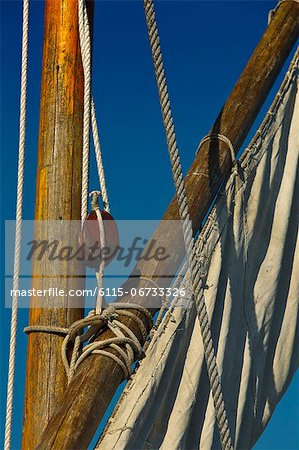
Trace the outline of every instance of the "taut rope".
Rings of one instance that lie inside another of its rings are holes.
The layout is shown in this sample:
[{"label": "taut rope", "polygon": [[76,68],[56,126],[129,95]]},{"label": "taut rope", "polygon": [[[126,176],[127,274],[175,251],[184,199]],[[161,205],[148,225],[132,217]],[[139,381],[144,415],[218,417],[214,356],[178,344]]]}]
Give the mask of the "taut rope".
[{"label": "taut rope", "polygon": [[163,119],[172,171],[173,178],[175,186],[180,216],[183,222],[183,232],[188,264],[190,268],[193,293],[195,300],[204,347],[205,357],[219,430],[222,449],[232,449],[230,433],[222,391],[220,378],[217,365],[215,352],[213,344],[209,319],[202,289],[202,279],[199,270],[197,258],[194,246],[194,241],[186,193],[176,138],[164,68],[157,25],[155,17],[154,5],[152,0],[144,0],[144,4],[145,14],[156,79]]},{"label": "taut rope", "polygon": [[84,78],[84,95],[83,118],[83,144],[82,167],[82,182],[81,205],[81,220],[83,221],[87,215],[88,211],[88,205],[89,159],[90,137],[90,117],[91,95],[91,47],[90,34],[85,32],[87,26],[89,26],[87,14],[85,14],[85,0],[78,0],[78,16],[79,32]]},{"label": "taut rope", "polygon": [[78,0],[78,11],[79,33],[84,79],[84,100],[83,123],[83,147],[82,170],[82,184],[81,207],[81,220],[84,220],[88,211],[89,167],[89,155],[90,133],[90,122],[92,129],[92,133],[95,151],[99,179],[104,208],[108,212],[110,212],[110,208],[105,176],[98,130],[96,115],[95,103],[91,93],[91,40],[89,23],[85,0]]},{"label": "taut rope", "polygon": [[9,450],[11,446],[13,403],[15,372],[16,346],[16,340],[18,316],[18,297],[20,264],[22,228],[23,204],[24,167],[25,155],[26,121],[27,89],[28,57],[28,40],[29,18],[29,0],[23,0],[23,16],[22,39],[21,85],[20,102],[19,137],[19,152],[18,165],[17,188],[16,215],[15,245],[14,256],[13,292],[10,338],[9,353],[8,376],[5,432],[4,449]]}]

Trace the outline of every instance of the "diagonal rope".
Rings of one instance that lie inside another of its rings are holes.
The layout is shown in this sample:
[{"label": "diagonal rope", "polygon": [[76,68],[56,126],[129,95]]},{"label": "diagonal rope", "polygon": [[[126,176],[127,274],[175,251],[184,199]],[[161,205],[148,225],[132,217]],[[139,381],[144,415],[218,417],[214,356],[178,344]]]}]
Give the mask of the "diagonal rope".
[{"label": "diagonal rope", "polygon": [[175,187],[180,216],[183,223],[183,232],[188,264],[190,268],[193,293],[197,310],[202,337],[207,367],[220,437],[222,450],[232,449],[230,433],[221,386],[220,378],[216,360],[216,356],[213,344],[209,319],[203,293],[202,279],[198,265],[197,257],[195,251],[193,234],[184,182],[178,149],[176,139],[166,79],[163,63],[153,1],[151,0],[144,0],[144,6],[150,44],[163,119],[172,171]]},{"label": "diagonal rope", "polygon": [[106,184],[104,169],[101,150],[97,123],[95,105],[93,97],[92,99],[91,108],[91,112],[92,132],[96,158],[98,173],[99,178],[104,209],[110,214],[110,208],[108,194]]},{"label": "diagonal rope", "polygon": [[15,372],[16,344],[18,307],[18,297],[17,292],[19,288],[20,259],[21,255],[22,222],[23,208],[24,163],[25,157],[26,121],[27,87],[28,57],[28,40],[29,18],[29,0],[23,0],[23,15],[22,38],[21,82],[20,105],[19,134],[19,150],[18,165],[17,188],[16,213],[15,247],[14,258],[13,290],[11,324],[9,354],[6,415],[4,449],[9,450],[11,447],[12,422],[13,410],[13,403]]}]

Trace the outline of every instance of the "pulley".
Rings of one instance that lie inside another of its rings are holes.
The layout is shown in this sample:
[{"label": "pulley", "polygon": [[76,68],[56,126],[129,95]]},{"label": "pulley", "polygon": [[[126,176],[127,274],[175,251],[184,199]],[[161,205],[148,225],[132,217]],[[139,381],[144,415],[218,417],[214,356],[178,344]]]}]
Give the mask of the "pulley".
[{"label": "pulley", "polygon": [[89,213],[84,221],[79,237],[79,242],[82,247],[85,260],[87,266],[98,270],[101,263],[104,262],[105,267],[112,261],[116,254],[119,243],[119,235],[116,223],[111,214],[99,207],[98,199],[101,194],[99,191],[94,191],[90,194],[91,198],[92,211]]}]

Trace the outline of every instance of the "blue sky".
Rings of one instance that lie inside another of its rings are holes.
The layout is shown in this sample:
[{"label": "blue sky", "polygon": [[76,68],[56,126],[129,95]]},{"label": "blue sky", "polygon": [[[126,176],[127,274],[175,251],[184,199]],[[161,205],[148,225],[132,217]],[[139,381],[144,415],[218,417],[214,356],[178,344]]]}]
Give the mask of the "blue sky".
[{"label": "blue sky", "polygon": [[[95,1],[93,89],[98,115],[103,155],[113,216],[119,219],[160,219],[174,193],[147,37],[142,4],[138,1]],[[157,15],[179,146],[185,172],[193,159],[198,142],[207,133],[266,27],[268,12],[276,3],[271,1],[207,1],[160,1],[157,5]],[[21,25],[22,5],[20,1],[2,0],[1,5],[1,207],[3,220],[14,218],[17,162]],[[28,120],[25,177],[25,198],[24,219],[33,219],[37,145],[43,22],[43,2],[36,0],[31,1]],[[284,398],[278,407],[266,431],[255,449],[299,449],[298,425],[299,411],[298,401],[299,378],[298,373]],[[21,425],[27,339],[21,330],[27,325],[28,310],[20,310],[19,319],[13,448],[20,448]],[[1,388],[2,420],[4,412],[5,390],[10,311],[1,309]],[[91,187],[96,186],[96,174],[92,160]],[[264,113],[273,96],[273,91],[262,110]],[[2,249],[4,241],[3,221],[1,225]],[[281,75],[276,84],[276,89],[281,80]],[[0,301],[4,301],[4,291]]]}]

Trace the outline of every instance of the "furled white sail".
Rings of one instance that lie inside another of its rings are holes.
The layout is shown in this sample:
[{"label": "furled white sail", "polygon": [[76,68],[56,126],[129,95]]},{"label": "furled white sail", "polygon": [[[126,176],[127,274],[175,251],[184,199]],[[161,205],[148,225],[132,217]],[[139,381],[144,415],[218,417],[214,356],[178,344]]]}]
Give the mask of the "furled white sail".
[{"label": "furled white sail", "polygon": [[[299,132],[298,57],[297,52],[275,101],[257,133],[242,158],[238,175],[232,174],[210,215],[198,243],[200,254],[207,258],[209,267],[204,294],[211,322],[214,345],[216,349],[227,413],[235,448],[250,449],[263,431],[299,364],[299,339],[298,320],[299,298],[298,224],[299,210],[299,175],[298,170]],[[179,307],[173,304],[148,348],[147,355],[127,387],[98,445],[101,450],[124,449],[205,449],[219,448],[219,438],[204,358],[200,331],[194,308]]]}]

